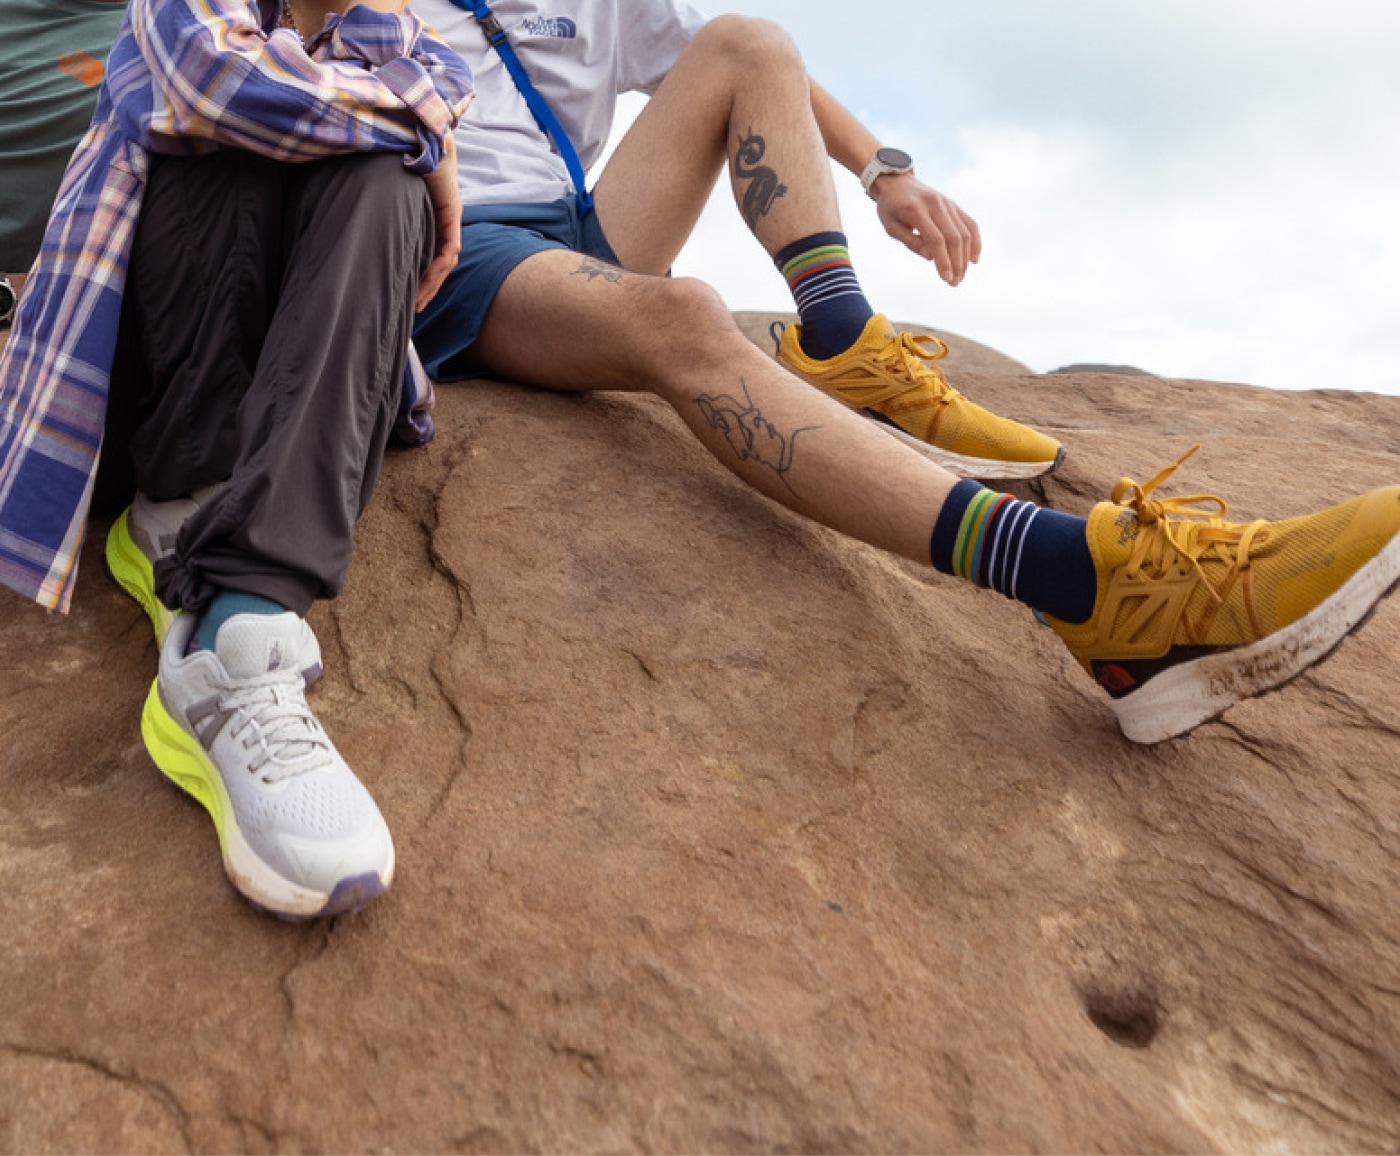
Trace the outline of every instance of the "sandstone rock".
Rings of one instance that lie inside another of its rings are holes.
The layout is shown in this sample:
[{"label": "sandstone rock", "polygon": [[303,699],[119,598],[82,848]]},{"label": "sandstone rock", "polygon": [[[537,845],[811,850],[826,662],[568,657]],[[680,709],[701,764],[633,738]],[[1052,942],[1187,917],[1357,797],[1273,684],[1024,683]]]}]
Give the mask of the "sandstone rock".
[{"label": "sandstone rock", "polygon": [[[1400,1145],[1400,713],[1394,692],[1400,601],[1391,600],[1316,670],[1180,740],[1143,750],[1123,742],[1103,701],[1048,632],[1017,607],[816,528],[752,495],[704,454],[661,403],[622,395],[568,397],[485,382],[441,389],[436,442],[392,457],[362,529],[346,595],[313,613],[329,671],[312,696],[321,718],[378,798],[398,838],[400,875],[392,893],[359,915],[289,926],[253,912],[223,880],[211,823],[147,761],[137,719],[157,659],[145,619],[102,572],[99,523],[87,543],[74,614],[54,619],[12,596],[0,596],[0,929],[0,1150],[17,1151],[1393,1150]],[[1032,376],[1011,364],[956,375],[971,397],[1056,433],[1071,451],[1061,473],[1023,491],[1082,513],[1124,472],[1141,479],[1202,441],[1170,492],[1220,491],[1239,516],[1296,514],[1398,475],[1400,399],[1102,375]]]},{"label": "sandstone rock", "polygon": [[1049,371],[1055,374],[1106,374],[1124,376],[1155,376],[1147,371],[1134,366],[1099,363],[1075,363]]}]

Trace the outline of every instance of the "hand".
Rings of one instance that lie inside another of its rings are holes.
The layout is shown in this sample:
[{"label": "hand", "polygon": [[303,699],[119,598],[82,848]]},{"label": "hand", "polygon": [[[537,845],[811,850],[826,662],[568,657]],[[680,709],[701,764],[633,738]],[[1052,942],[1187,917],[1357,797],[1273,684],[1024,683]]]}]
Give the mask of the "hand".
[{"label": "hand", "polygon": [[435,246],[434,255],[419,285],[416,300],[416,311],[421,312],[434,297],[448,275],[455,267],[460,249],[462,208],[457,169],[455,141],[450,131],[446,136],[438,168],[424,178],[433,208],[435,223]]},{"label": "hand", "polygon": [[976,222],[954,202],[910,175],[881,175],[871,187],[877,198],[877,212],[887,232],[914,252],[934,263],[941,278],[952,287],[960,284],[970,263],[979,262],[981,250],[980,234]]}]

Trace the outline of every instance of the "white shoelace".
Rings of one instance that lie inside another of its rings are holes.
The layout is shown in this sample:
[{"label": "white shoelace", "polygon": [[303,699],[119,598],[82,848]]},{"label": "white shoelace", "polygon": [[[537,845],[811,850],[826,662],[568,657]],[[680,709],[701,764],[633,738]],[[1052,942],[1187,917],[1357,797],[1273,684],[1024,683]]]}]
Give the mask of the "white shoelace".
[{"label": "white shoelace", "polygon": [[241,737],[245,750],[258,750],[247,765],[250,773],[259,774],[265,783],[271,784],[330,765],[332,760],[330,740],[306,704],[299,674],[293,681],[282,674],[257,680],[241,680],[219,697],[219,708],[233,716],[228,727],[231,737]]}]

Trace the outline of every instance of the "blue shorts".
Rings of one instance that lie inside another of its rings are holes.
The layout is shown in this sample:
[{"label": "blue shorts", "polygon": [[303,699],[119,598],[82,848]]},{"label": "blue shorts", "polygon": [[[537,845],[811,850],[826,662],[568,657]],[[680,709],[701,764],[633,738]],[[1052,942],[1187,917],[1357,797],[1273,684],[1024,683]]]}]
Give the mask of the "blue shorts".
[{"label": "blue shorts", "polygon": [[464,209],[459,261],[429,305],[416,317],[413,341],[429,377],[438,381],[459,380],[479,372],[468,353],[503,282],[520,262],[537,252],[554,249],[571,250],[617,264],[617,258],[598,224],[596,211],[580,217],[576,196],[571,195],[551,203],[468,206]]}]

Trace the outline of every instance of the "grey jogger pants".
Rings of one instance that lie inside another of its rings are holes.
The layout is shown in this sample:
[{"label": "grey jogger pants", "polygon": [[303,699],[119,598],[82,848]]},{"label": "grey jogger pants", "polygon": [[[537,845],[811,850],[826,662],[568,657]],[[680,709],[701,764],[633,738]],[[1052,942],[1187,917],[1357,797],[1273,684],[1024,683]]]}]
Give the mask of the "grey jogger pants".
[{"label": "grey jogger pants", "polygon": [[313,600],[340,592],[351,555],[354,525],[372,493],[401,394],[417,286],[433,248],[432,212],[423,179],[406,171],[398,155],[356,155],[300,164],[279,163],[244,151],[225,150],[204,157],[154,159],[132,253],[111,403],[105,454],[127,452],[136,487],[157,501],[174,498],[211,483],[224,482],[180,531],[173,556],[156,567],[156,594],[168,605],[198,612],[223,588],[258,594],[304,615]]}]

